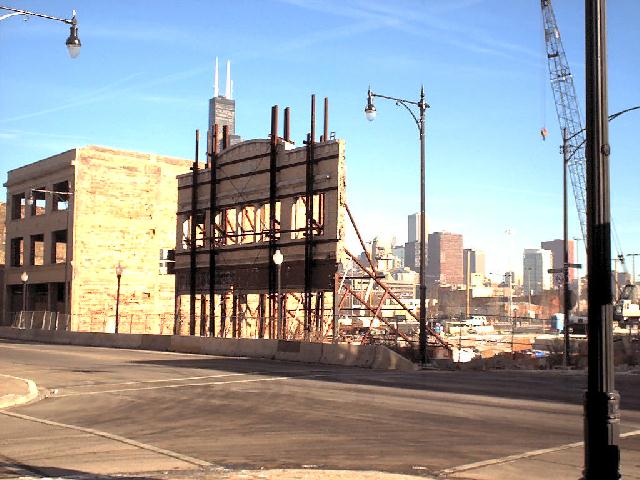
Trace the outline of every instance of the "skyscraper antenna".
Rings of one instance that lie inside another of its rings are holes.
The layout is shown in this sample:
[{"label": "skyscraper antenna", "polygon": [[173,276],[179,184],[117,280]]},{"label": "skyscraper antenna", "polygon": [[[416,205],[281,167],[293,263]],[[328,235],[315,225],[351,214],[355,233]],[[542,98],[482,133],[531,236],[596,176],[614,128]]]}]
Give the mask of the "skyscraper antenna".
[{"label": "skyscraper antenna", "polygon": [[228,59],[227,63],[226,78],[226,86],[225,97],[228,99],[232,98],[231,97],[231,71],[230,62]]},{"label": "skyscraper antenna", "polygon": [[214,84],[214,98],[219,96],[219,84],[218,63],[218,57],[216,57],[215,62]]}]

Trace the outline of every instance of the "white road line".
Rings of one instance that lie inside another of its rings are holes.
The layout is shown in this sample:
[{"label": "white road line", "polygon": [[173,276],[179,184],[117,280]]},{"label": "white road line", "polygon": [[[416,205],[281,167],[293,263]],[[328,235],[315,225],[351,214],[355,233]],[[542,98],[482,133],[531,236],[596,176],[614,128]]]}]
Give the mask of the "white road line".
[{"label": "white road line", "polygon": [[0,414],[20,419],[38,423],[82,432],[112,440],[173,458],[202,467],[208,467],[215,466],[211,463],[206,461],[154,446],[136,441],[128,438],[106,432],[101,431],[69,424],[65,424],[57,422],[21,414],[0,410]]},{"label": "white road line", "polygon": [[250,375],[263,373],[265,372],[254,372],[236,373],[213,375],[201,376],[183,377],[163,379],[146,380],[122,382],[104,383],[91,383],[67,385],[66,386],[58,387],[58,390],[75,388],[96,387],[123,385],[130,385],[154,383],[161,383],[181,381],[192,380],[198,380],[210,378],[217,378],[233,376]]},{"label": "white road line", "polygon": [[151,386],[147,387],[115,389],[98,391],[78,392],[73,392],[65,394],[59,394],[55,395],[55,398],[84,395],[95,395],[107,393],[118,393],[132,391],[137,391],[152,390],[170,388],[179,388],[184,387],[203,386],[222,385],[240,383],[262,382],[308,378],[326,376],[329,374],[309,374],[311,375],[289,376],[273,377],[249,379],[226,381],[205,382],[193,383],[186,383],[166,385]]},{"label": "white road line", "polygon": [[27,394],[23,395],[10,394],[0,397],[0,409],[23,404],[31,401],[38,396],[38,390],[36,385],[34,381],[27,379],[10,375],[0,374],[0,376],[14,379],[19,380],[26,383],[28,391]]},{"label": "white road line", "polygon": [[[467,464],[458,466],[442,470],[436,473],[439,476],[461,472],[504,463],[507,463],[519,460],[556,452],[578,447],[583,446],[584,442],[581,441],[544,449],[534,450],[518,454]],[[625,438],[640,435],[640,429],[620,434],[620,438]]]}]

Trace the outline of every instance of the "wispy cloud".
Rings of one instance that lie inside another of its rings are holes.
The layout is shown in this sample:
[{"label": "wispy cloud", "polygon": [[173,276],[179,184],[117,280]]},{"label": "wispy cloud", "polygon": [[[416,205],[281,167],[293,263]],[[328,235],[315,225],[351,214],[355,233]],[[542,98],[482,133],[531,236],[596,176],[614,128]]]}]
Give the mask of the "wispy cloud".
[{"label": "wispy cloud", "polygon": [[501,40],[487,30],[479,28],[469,28],[468,24],[463,24],[446,20],[444,15],[482,3],[482,0],[468,0],[452,1],[434,5],[413,1],[399,1],[391,3],[381,2],[371,2],[367,0],[356,0],[336,2],[315,0],[279,0],[287,4],[327,14],[368,21],[413,35],[428,38],[479,54],[504,57],[521,62],[539,61],[541,55],[522,45]]},{"label": "wispy cloud", "polygon": [[117,88],[121,85],[125,85],[130,84],[131,80],[141,75],[140,73],[134,73],[115,82],[105,85],[80,96],[75,100],[59,105],[11,117],[0,119],[0,122],[9,122],[27,119],[40,116],[65,110],[76,107],[98,102],[112,97],[116,95],[124,89]]}]

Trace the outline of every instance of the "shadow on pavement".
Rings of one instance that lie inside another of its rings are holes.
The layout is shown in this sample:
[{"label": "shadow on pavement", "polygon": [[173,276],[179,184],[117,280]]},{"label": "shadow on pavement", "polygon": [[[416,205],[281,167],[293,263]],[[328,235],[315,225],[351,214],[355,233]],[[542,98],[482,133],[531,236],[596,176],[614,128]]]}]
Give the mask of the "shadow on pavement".
[{"label": "shadow on pavement", "polygon": [[[208,358],[137,360],[130,363],[179,368],[218,370],[236,373],[255,373],[268,375],[307,376],[315,373],[323,376],[312,377],[312,380],[343,384],[374,386],[486,396],[525,400],[558,402],[571,404],[582,405],[584,392],[586,388],[586,372],[501,370],[489,371],[458,371],[428,370],[413,372],[400,372],[375,370],[314,364],[304,364],[279,361],[215,357]],[[616,386],[621,395],[621,407],[625,409],[640,410],[640,375],[617,375]]]},{"label": "shadow on pavement", "polygon": [[145,475],[127,474],[103,475],[65,468],[37,466],[14,461],[4,456],[4,460],[0,461],[0,478],[29,478],[33,476],[48,478],[70,479],[79,480],[89,479],[104,480],[122,479],[124,478],[138,480],[156,480],[160,477],[150,477]]}]

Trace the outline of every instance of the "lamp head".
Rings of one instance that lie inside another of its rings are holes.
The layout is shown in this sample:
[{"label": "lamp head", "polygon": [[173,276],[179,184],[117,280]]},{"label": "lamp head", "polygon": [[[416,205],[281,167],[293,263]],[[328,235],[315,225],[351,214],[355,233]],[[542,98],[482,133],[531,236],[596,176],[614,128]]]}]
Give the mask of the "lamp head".
[{"label": "lamp head", "polygon": [[76,12],[77,11],[73,10],[72,23],[70,29],[70,34],[66,41],[66,45],[68,49],[69,54],[72,59],[77,58],[80,52],[81,43],[78,34],[78,30],[76,18]]},{"label": "lamp head", "polygon": [[20,277],[22,282],[25,283],[28,281],[29,277],[28,273],[25,271],[23,271]]},{"label": "lamp head", "polygon": [[276,250],[273,256],[273,260],[274,264],[279,265],[281,265],[282,264],[284,259],[283,255],[279,249],[277,250]]},{"label": "lamp head", "polygon": [[119,262],[115,268],[116,275],[119,277],[122,276],[123,271],[124,269]]},{"label": "lamp head", "polygon": [[365,111],[365,115],[367,119],[367,120],[372,121],[376,118],[376,109],[373,103],[373,96],[369,86],[368,92],[367,105],[364,111]]}]

